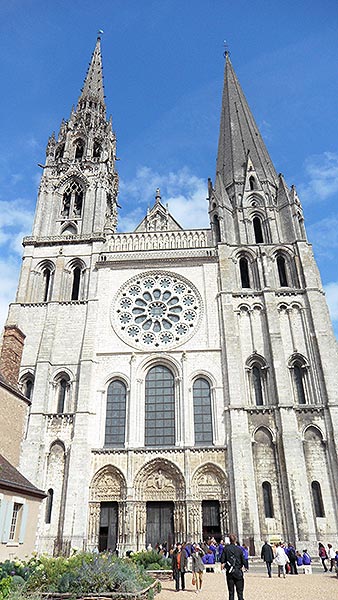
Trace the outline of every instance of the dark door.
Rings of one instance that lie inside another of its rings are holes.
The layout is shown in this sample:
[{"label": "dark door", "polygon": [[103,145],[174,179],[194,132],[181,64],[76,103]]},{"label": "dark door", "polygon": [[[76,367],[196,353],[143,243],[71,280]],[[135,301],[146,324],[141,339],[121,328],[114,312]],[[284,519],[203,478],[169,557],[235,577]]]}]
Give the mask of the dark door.
[{"label": "dark door", "polygon": [[157,544],[167,542],[169,548],[174,542],[174,522],[173,520],[174,506],[173,502],[147,502],[147,517],[146,540],[146,545],[151,544],[154,549]]},{"label": "dark door", "polygon": [[213,500],[207,501],[207,500],[202,502],[202,516],[203,536],[203,540],[206,540],[210,537],[214,537],[218,541],[220,541],[221,537],[220,517],[219,510],[219,502]]},{"label": "dark door", "polygon": [[118,526],[118,506],[117,502],[102,502],[101,505],[100,519],[99,540],[99,552],[103,551],[108,550],[114,551],[116,547],[117,542]]}]

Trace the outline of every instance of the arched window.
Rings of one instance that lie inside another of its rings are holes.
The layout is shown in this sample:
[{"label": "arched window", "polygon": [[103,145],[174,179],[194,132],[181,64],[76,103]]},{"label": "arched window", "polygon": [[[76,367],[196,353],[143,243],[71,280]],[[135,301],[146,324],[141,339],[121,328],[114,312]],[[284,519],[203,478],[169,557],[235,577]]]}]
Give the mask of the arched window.
[{"label": "arched window", "polygon": [[256,181],[254,177],[255,176],[250,176],[249,181],[250,190],[255,190],[256,188]]},{"label": "arched window", "polygon": [[60,143],[62,144],[58,144],[55,153],[55,160],[57,160],[63,158],[65,147],[65,143]]},{"label": "arched window", "polygon": [[65,375],[63,375],[57,382],[57,414],[61,414],[65,412],[67,396],[69,391],[70,384],[69,377]]},{"label": "arched window", "polygon": [[193,385],[193,396],[194,418],[195,445],[213,445],[212,417],[210,384],[203,378],[198,378]]},{"label": "arched window", "polygon": [[261,219],[257,216],[253,219],[254,236],[255,238],[255,243],[263,243],[264,241],[262,227]]},{"label": "arched window", "polygon": [[323,502],[321,490],[321,487],[318,481],[314,481],[311,483],[311,487],[313,500],[315,515],[317,517],[325,517],[324,505]]},{"label": "arched window", "polygon": [[283,287],[288,287],[288,281],[286,268],[286,264],[285,257],[281,255],[280,254],[277,258],[277,265],[279,278],[280,286]]},{"label": "arched window", "polygon": [[264,511],[266,519],[267,518],[274,518],[273,500],[272,497],[271,485],[269,482],[265,481],[262,485],[263,495]]},{"label": "arched window", "polygon": [[145,382],[145,446],[171,446],[175,445],[175,408],[174,377],[170,370],[164,366],[161,365],[151,368],[147,374]]},{"label": "arched window", "polygon": [[84,144],[83,140],[79,139],[76,143],[75,158],[76,159],[80,159],[83,157],[84,151]]},{"label": "arched window", "polygon": [[254,365],[252,369],[252,379],[254,391],[255,402],[257,406],[260,406],[264,404],[263,397],[262,383],[261,374],[261,370],[258,366]]},{"label": "arched window", "polygon": [[101,152],[101,143],[96,140],[94,141],[93,152],[93,157],[96,158],[100,158]]},{"label": "arched window", "polygon": [[68,218],[77,218],[81,216],[84,195],[84,191],[82,187],[78,181],[71,181],[66,188],[63,194],[63,197],[61,213],[62,216]]},{"label": "arched window", "polygon": [[251,287],[250,282],[249,271],[249,267],[247,258],[243,257],[241,257],[239,263],[240,268],[241,282],[242,288],[249,288]]},{"label": "arched window", "polygon": [[119,447],[123,447],[125,443],[126,404],[126,400],[127,392],[125,384],[121,381],[115,380],[108,386],[107,397],[105,433],[105,446]]},{"label": "arched window", "polygon": [[294,364],[293,369],[293,375],[297,402],[300,404],[306,404],[306,398],[303,378],[304,372],[304,371],[299,364]]},{"label": "arched window", "polygon": [[50,299],[51,287],[51,270],[49,267],[45,267],[42,272],[43,280],[43,301],[46,302]]},{"label": "arched window", "polygon": [[33,392],[34,384],[34,380],[33,376],[27,376],[23,379],[22,384],[22,393],[27,397],[25,398],[31,399]]},{"label": "arched window", "polygon": [[46,505],[45,516],[45,523],[50,525],[51,521],[52,512],[53,504],[53,499],[54,493],[53,489],[50,488],[47,493]]},{"label": "arched window", "polygon": [[71,300],[78,300],[79,298],[80,292],[81,272],[81,268],[78,266],[73,269],[72,277],[73,277],[72,283],[72,287]]},{"label": "arched window", "polygon": [[221,234],[219,218],[217,214],[215,214],[213,218],[214,231],[216,242],[217,243],[219,243],[221,240]]}]

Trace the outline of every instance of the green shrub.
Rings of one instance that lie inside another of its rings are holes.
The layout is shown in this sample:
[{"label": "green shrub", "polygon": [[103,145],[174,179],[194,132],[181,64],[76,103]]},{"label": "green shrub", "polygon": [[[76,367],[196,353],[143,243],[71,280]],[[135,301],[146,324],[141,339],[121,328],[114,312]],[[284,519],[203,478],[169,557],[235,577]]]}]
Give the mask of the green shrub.
[{"label": "green shrub", "polygon": [[0,581],[0,600],[2,600],[8,597],[10,592],[11,584],[11,577],[9,576],[5,577],[3,577]]},{"label": "green shrub", "polygon": [[131,560],[135,563],[142,566],[147,569],[155,569],[151,565],[157,564],[158,565],[157,569],[164,569],[171,570],[171,558],[166,559],[155,551],[143,551],[132,554]]}]

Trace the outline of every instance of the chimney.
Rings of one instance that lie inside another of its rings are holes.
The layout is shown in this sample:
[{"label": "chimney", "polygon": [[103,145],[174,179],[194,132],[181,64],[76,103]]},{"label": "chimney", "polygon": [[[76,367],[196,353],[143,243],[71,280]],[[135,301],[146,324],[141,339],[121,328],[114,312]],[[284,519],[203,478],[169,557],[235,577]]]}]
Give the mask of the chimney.
[{"label": "chimney", "polygon": [[0,359],[0,371],[4,377],[12,386],[17,387],[18,385],[19,374],[23,351],[24,342],[25,336],[21,330],[15,325],[9,325],[4,328],[3,338]]}]

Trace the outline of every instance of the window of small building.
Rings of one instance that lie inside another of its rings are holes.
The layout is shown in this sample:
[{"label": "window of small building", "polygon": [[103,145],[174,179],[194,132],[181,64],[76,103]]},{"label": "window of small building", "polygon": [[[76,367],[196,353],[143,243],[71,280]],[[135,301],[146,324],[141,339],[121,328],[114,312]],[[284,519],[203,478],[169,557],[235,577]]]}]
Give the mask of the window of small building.
[{"label": "window of small building", "polygon": [[13,506],[13,510],[11,520],[9,535],[9,540],[17,542],[19,538],[19,534],[22,516],[23,506],[23,504],[15,502]]}]

